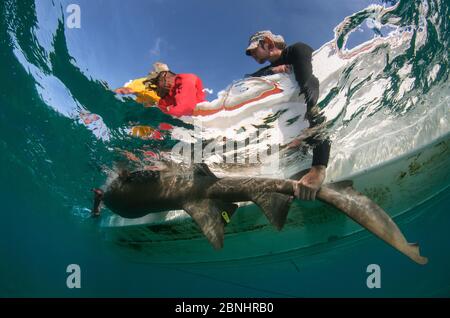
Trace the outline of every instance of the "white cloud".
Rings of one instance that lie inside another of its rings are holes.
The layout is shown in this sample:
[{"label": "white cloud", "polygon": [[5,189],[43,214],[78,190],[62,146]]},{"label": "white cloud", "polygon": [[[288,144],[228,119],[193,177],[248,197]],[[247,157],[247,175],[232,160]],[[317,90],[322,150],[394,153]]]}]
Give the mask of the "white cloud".
[{"label": "white cloud", "polygon": [[150,51],[151,55],[156,56],[160,56],[161,52],[161,45],[163,41],[162,38],[158,37],[155,42],[155,43],[153,47]]}]

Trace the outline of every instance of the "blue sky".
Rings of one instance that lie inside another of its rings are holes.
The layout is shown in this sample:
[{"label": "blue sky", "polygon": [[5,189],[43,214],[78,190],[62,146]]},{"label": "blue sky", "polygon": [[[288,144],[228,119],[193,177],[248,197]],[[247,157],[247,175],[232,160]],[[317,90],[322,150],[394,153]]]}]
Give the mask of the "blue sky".
[{"label": "blue sky", "polygon": [[[214,89],[214,94],[207,97],[214,100],[217,92],[245,74],[255,70],[261,66],[244,54],[249,36],[256,31],[267,29],[284,36],[288,44],[301,40],[316,49],[333,38],[333,28],[347,16],[380,0],[318,0],[314,1],[296,0],[230,0],[226,1],[198,0],[60,0],[64,8],[71,3],[79,4],[81,11],[81,29],[66,29],[69,51],[83,71],[95,78],[107,81],[112,88],[118,87],[130,79],[143,76],[147,74],[153,62],[158,61],[166,62],[177,73],[195,73],[201,77],[205,87]],[[55,10],[60,10],[56,4]]]}]

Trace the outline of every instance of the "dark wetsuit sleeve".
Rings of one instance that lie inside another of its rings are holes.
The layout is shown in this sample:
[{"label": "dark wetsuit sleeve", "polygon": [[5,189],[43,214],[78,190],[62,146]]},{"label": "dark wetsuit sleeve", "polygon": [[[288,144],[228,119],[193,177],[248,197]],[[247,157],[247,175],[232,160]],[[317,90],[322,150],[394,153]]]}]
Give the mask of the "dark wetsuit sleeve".
[{"label": "dark wetsuit sleeve", "polygon": [[[324,122],[325,118],[317,113],[314,113],[313,108],[317,103],[319,95],[319,81],[313,74],[305,86],[304,92],[307,105],[308,114],[307,117],[311,127],[316,126]],[[319,139],[312,137],[307,141],[313,146],[313,155],[312,166],[322,165],[327,166],[329,159],[331,144],[330,139]]]},{"label": "dark wetsuit sleeve", "polygon": [[304,92],[305,86],[312,75],[312,55],[313,49],[309,46],[303,43],[299,42],[284,49],[280,57],[272,66],[275,66],[285,64],[292,65],[293,70],[296,80],[300,87],[302,93]]},{"label": "dark wetsuit sleeve", "polygon": [[329,139],[321,141],[313,147],[313,155],[312,166],[323,165],[323,166],[327,166],[328,164],[331,146],[331,143]]},{"label": "dark wetsuit sleeve", "polygon": [[[319,80],[312,75],[308,81],[304,92],[307,105],[308,115],[307,117],[311,127],[316,126],[324,122],[325,118],[319,114],[312,111],[313,107],[317,104],[319,92]],[[313,146],[313,155],[312,166],[323,165],[327,167],[329,159],[331,144],[330,139],[319,139],[312,137],[309,141]]]},{"label": "dark wetsuit sleeve", "polygon": [[[309,46],[303,43],[299,42],[284,49],[280,58],[272,66],[287,64],[292,66],[296,81],[297,81],[300,87],[300,93],[305,95],[305,99],[307,104],[307,111],[310,112],[311,110],[317,103],[319,95],[319,80],[313,75],[312,68],[312,57],[313,49]],[[331,144],[329,140],[317,140],[310,138],[309,143],[313,144],[313,159],[312,164],[313,166],[320,165],[328,166]],[[311,128],[323,122],[324,118],[318,118],[308,114],[308,118]]]},{"label": "dark wetsuit sleeve", "polygon": [[309,46],[303,43],[299,42],[284,49],[279,59],[271,65],[276,66],[286,64],[292,66],[295,78],[299,85],[300,89],[300,94],[305,94],[305,97],[309,111],[312,107],[316,105],[319,94],[319,80],[313,75],[312,68],[312,55],[313,49]]}]

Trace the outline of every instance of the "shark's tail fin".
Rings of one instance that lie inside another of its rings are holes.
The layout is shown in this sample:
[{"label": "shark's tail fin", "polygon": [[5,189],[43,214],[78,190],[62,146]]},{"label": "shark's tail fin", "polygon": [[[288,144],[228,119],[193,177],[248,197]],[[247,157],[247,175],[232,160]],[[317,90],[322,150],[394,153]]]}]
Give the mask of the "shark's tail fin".
[{"label": "shark's tail fin", "polygon": [[322,186],[317,197],[321,200],[337,208],[342,212],[384,241],[416,262],[423,265],[428,262],[427,258],[420,255],[418,244],[409,244],[401,231],[389,215],[379,206],[369,198],[353,188],[351,181],[342,181]]},{"label": "shark's tail fin", "polygon": [[405,251],[405,254],[413,260],[419,264],[424,265],[428,263],[428,258],[424,257],[420,255],[420,249],[418,243],[408,243],[408,251]]},{"label": "shark's tail fin", "polygon": [[260,207],[271,224],[275,226],[277,230],[281,230],[285,224],[287,216],[293,197],[291,196],[279,193],[274,192],[272,193],[259,193],[252,196],[251,200]]}]

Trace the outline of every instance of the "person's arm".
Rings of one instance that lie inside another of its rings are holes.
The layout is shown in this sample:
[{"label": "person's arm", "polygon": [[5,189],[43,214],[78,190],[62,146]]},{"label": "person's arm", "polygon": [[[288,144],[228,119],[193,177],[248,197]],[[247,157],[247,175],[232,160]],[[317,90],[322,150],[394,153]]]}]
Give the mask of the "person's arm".
[{"label": "person's arm", "polygon": [[274,74],[274,73],[272,70],[272,66],[270,65],[268,65],[254,72],[255,73],[247,74],[246,73],[245,78],[250,77],[257,77],[266,76]]},{"label": "person's arm", "polygon": [[322,185],[325,179],[330,150],[330,143],[327,139],[314,146],[313,153],[313,160],[311,168],[308,173],[301,178],[296,184],[295,192],[295,196],[300,199],[305,200],[315,200],[317,193]]},{"label": "person's arm", "polygon": [[318,191],[319,191],[322,184],[326,176],[326,166],[320,165],[315,165],[317,166],[312,166],[308,173],[299,180],[294,184],[294,193],[296,197],[302,200],[315,200]]},{"label": "person's arm", "polygon": [[275,66],[271,68],[271,69],[274,74],[285,73],[291,73],[291,66],[286,64],[282,64],[282,65]]},{"label": "person's arm", "polygon": [[185,115],[191,115],[197,103],[197,89],[196,85],[197,77],[190,74],[176,81],[175,86],[176,93],[175,96],[175,105],[169,105],[168,114],[179,117]]},{"label": "person's arm", "polygon": [[313,49],[309,46],[303,43],[299,42],[287,48],[285,52],[283,52],[282,59],[280,64],[288,64],[292,65],[292,69],[294,73],[295,78],[299,85],[302,93],[304,93],[306,83],[310,79],[313,74],[312,69],[312,55]]},{"label": "person's arm", "polygon": [[[301,89],[301,94],[304,93],[307,106],[307,116],[311,128],[323,122],[324,118],[318,114],[314,114],[314,109],[317,103],[319,94],[319,81],[314,76],[312,72],[312,54],[313,50],[308,45],[301,43],[297,43],[289,48],[285,56],[285,60],[283,64],[291,64],[294,72],[295,77]],[[307,174],[298,181],[295,195],[302,200],[314,200],[326,176],[326,169],[328,164],[330,151],[330,144],[329,140],[319,140],[313,137],[309,141],[313,146],[313,157],[311,169]]]},{"label": "person's arm", "polygon": [[[325,128],[320,128],[320,125],[325,121],[325,117],[320,113],[317,105],[319,94],[319,81],[313,74],[310,79],[306,82],[305,87],[305,97],[307,105],[307,114],[306,116],[310,124],[310,128],[317,130]],[[313,157],[312,166],[317,166],[321,165],[326,167],[328,164],[331,144],[328,138],[326,139],[316,137],[318,134],[318,130],[308,141],[313,147]]]},{"label": "person's arm", "polygon": [[130,81],[124,84],[124,86],[116,89],[115,92],[121,94],[137,94],[135,93],[143,89],[143,82],[142,84],[143,78],[139,78]]},{"label": "person's arm", "polygon": [[135,92],[134,93],[133,89],[126,87],[121,87],[116,89],[115,88],[114,92],[120,94],[126,95],[127,94],[134,94]]},{"label": "person's arm", "polygon": [[[313,146],[313,155],[311,168],[309,172],[302,178],[298,182],[299,186],[296,195],[303,200],[314,200],[326,176],[326,170],[329,160],[331,145],[329,138],[325,139],[313,136],[306,141]],[[317,111],[317,99],[312,99],[307,107],[308,111],[307,117],[309,121],[311,130],[317,127],[326,119]],[[319,132],[315,132],[316,135]]]},{"label": "person's arm", "polygon": [[[304,93],[307,106],[307,117],[311,128],[323,123],[324,119],[319,113],[315,113],[315,106],[317,105],[319,94],[319,82],[312,72],[312,48],[305,44],[300,42],[289,47],[284,57],[287,61],[291,63],[296,79],[301,89],[301,93]],[[312,166],[327,166],[329,158],[330,148],[330,144],[329,140],[318,140],[313,137],[310,141],[313,146],[313,159]]]},{"label": "person's arm", "polygon": [[[309,172],[297,182],[295,194],[297,197],[303,200],[315,200],[317,192],[318,192],[326,176],[326,169],[328,164],[331,146],[331,143],[329,139],[320,139],[313,136],[306,141],[313,146],[313,155],[311,168]],[[310,122],[310,127],[314,127],[319,122],[309,118]]]},{"label": "person's arm", "polygon": [[331,147],[331,143],[329,139],[325,139],[327,140],[315,141],[317,143],[314,145],[313,152],[312,166],[318,166],[320,165],[326,167],[328,166],[329,158]]}]

